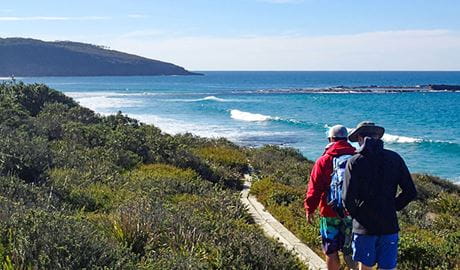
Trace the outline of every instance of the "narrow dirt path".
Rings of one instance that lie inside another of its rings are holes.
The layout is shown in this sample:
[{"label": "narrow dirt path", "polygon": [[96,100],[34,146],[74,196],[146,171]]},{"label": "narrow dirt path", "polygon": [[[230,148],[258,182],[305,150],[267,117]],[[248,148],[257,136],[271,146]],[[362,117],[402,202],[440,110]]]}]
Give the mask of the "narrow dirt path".
[{"label": "narrow dirt path", "polygon": [[301,260],[311,269],[320,270],[327,269],[326,265],[323,259],[321,258],[305,244],[304,244],[293,234],[278,221],[266,210],[262,204],[258,202],[255,196],[249,195],[252,179],[251,174],[245,174],[244,179],[244,187],[241,193],[241,200],[243,204],[247,206],[249,212],[255,221],[263,230],[268,236],[275,239],[284,245],[289,250],[293,251],[298,257]]}]

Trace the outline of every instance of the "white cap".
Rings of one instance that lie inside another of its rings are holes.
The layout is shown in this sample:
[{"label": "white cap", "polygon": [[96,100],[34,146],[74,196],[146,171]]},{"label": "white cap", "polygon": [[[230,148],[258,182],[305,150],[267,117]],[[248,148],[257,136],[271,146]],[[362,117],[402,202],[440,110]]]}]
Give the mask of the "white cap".
[{"label": "white cap", "polygon": [[347,138],[348,136],[348,132],[345,126],[341,125],[335,125],[331,127],[328,132],[328,138]]}]

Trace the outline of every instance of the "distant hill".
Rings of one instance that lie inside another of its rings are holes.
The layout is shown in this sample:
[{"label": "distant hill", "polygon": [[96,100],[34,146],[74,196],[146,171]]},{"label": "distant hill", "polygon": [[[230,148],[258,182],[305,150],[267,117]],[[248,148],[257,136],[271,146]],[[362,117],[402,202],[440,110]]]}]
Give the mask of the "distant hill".
[{"label": "distant hill", "polygon": [[108,49],[104,47],[95,45],[68,41],[45,42],[40,40],[20,38],[0,38],[0,76],[108,76],[112,75],[117,76],[144,75],[200,75],[200,74],[187,71],[182,67],[173,64]]}]

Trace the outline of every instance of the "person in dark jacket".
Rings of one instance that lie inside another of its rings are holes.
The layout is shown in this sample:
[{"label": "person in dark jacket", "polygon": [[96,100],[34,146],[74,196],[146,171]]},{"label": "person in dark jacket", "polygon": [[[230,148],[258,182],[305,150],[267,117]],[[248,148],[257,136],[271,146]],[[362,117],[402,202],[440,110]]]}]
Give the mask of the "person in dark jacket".
[{"label": "person in dark jacket", "polygon": [[[385,149],[381,139],[385,131],[383,127],[377,126],[371,122],[362,122],[352,131],[348,137],[351,142],[359,142],[360,148],[356,154],[348,160],[342,194],[345,207],[353,219],[353,260],[360,262],[360,269],[372,269],[373,265],[378,264],[379,269],[395,269],[397,264],[397,254],[399,235],[399,226],[396,212],[402,209],[416,197],[416,189],[404,160],[395,152]],[[402,191],[397,195],[398,185]]]},{"label": "person in dark jacket", "polygon": [[314,213],[319,205],[320,219],[320,229],[322,240],[322,249],[326,256],[326,262],[329,270],[340,269],[340,261],[338,251],[343,251],[346,263],[353,269],[355,265],[351,258],[352,251],[351,246],[351,218],[347,216],[341,219],[328,203],[327,197],[331,182],[331,175],[333,172],[333,158],[345,155],[353,155],[356,149],[350,145],[347,140],[348,133],[346,127],[341,125],[337,125],[330,128],[328,136],[329,143],[326,147],[325,151],[321,157],[316,161],[312,170],[304,201],[304,205],[306,213],[306,218],[309,223],[312,223]]}]

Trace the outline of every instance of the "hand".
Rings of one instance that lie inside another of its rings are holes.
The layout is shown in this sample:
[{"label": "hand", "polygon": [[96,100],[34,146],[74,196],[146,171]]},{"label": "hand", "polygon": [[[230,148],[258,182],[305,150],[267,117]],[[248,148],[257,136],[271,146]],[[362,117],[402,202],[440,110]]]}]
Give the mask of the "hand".
[{"label": "hand", "polygon": [[306,212],[306,217],[307,221],[309,224],[313,224],[314,213],[313,215],[313,213],[309,214],[310,213]]}]

